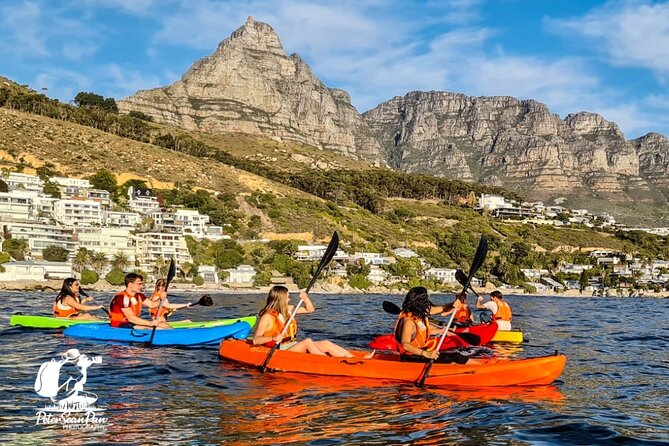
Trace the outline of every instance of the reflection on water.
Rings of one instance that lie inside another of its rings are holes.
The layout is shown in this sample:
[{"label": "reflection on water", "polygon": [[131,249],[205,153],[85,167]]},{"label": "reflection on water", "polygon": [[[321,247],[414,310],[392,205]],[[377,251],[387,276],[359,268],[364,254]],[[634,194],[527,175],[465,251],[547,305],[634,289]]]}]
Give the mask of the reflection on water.
[{"label": "reflection on water", "polygon": [[[218,360],[216,349],[147,348],[117,344],[77,341],[65,337],[59,332],[6,328],[9,315],[16,311],[35,314],[40,305],[47,308],[52,297],[43,294],[9,293],[0,296],[0,328],[2,335],[0,374],[8,378],[0,383],[0,437],[4,443],[29,444],[142,444],[163,442],[225,444],[433,444],[456,443],[481,444],[660,444],[669,437],[669,382],[669,364],[665,346],[669,338],[667,301],[634,300],[635,313],[649,316],[642,327],[618,308],[633,304],[629,299],[576,299],[507,297],[515,311],[514,323],[532,334],[530,343],[492,346],[497,353],[514,357],[525,357],[553,353],[556,349],[568,355],[568,365],[562,377],[552,386],[457,391],[446,388],[418,389],[409,384],[279,373],[268,373]],[[98,395],[109,421],[106,431],[95,432],[68,431],[56,426],[35,426],[35,411],[45,403],[32,390],[39,364],[75,346],[85,354],[103,356],[103,362],[97,370],[91,369],[87,386]],[[381,310],[383,299],[402,301],[398,296],[313,296],[318,312],[301,318],[302,336],[335,339],[347,347],[364,348],[373,335],[389,331],[395,320]],[[218,295],[212,308],[195,307],[183,316],[196,320],[252,314],[262,296]],[[601,318],[601,314],[618,314],[618,318]],[[447,298],[435,296],[435,303]]]}]

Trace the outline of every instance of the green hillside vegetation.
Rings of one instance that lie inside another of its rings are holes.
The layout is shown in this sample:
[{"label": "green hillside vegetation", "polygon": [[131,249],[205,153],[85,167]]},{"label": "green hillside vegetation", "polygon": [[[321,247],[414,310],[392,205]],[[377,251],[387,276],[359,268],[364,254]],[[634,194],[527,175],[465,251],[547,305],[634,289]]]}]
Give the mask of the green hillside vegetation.
[{"label": "green hillside vegetation", "polygon": [[[102,167],[116,174],[133,174],[137,182],[148,181],[163,203],[186,206],[210,215],[213,224],[225,225],[234,239],[256,239],[271,233],[311,233],[316,240],[327,240],[334,230],[339,231],[348,251],[365,250],[388,253],[395,247],[409,247],[424,257],[434,267],[468,267],[482,233],[490,240],[490,253],[480,275],[493,274],[503,281],[513,284],[524,283],[519,269],[527,267],[553,267],[563,262],[590,262],[587,256],[588,249],[600,248],[652,257],[669,258],[669,249],[665,238],[645,234],[600,232],[585,228],[561,228],[504,223],[482,216],[472,209],[479,193],[499,193],[511,198],[519,198],[509,191],[424,175],[410,175],[374,167],[330,153],[242,135],[212,136],[183,131],[147,121],[145,117],[122,115],[96,106],[76,107],[60,103],[0,79],[0,151],[6,154],[0,161],[6,170],[39,169],[46,177],[56,173],[80,177],[101,174]],[[274,270],[293,276],[299,284],[308,276],[313,265],[297,263],[290,258],[290,252],[298,241],[242,244],[232,241],[199,243],[189,238],[189,248],[196,264],[216,264],[220,267],[235,267],[242,263],[255,264],[264,274]],[[325,170],[289,160],[294,153],[321,160],[340,168]],[[123,189],[129,184],[126,180],[122,186],[110,185],[116,201],[123,205]],[[391,274],[412,270],[409,266],[401,264]],[[97,102],[97,96],[86,96],[85,100]],[[280,161],[272,161],[273,152]]]}]

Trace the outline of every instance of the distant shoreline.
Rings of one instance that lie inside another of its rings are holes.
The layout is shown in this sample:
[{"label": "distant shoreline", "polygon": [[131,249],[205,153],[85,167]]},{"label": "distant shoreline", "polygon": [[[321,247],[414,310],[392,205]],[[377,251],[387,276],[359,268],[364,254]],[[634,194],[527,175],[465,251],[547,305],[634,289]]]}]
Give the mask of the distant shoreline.
[{"label": "distant shoreline", "polygon": [[[232,288],[214,284],[207,284],[200,286],[189,283],[172,283],[169,290],[175,294],[182,292],[194,293],[237,294],[266,294],[270,287],[262,287],[258,288],[246,287]],[[330,294],[334,295],[345,294],[390,295],[406,295],[406,290],[389,289],[382,287],[376,286],[363,290],[347,287],[341,287],[334,285],[317,283],[310,292],[314,294]],[[48,280],[46,281],[14,281],[0,282],[0,292],[5,291],[15,292],[36,291],[55,294],[59,291],[62,284],[62,280]],[[503,294],[530,297],[554,297],[577,298],[600,297],[585,293],[581,293],[577,290],[569,290],[563,293],[525,293],[522,288],[514,288],[510,289],[499,289]],[[109,284],[105,281],[100,281],[95,284],[87,285],[83,287],[87,292],[104,293],[111,293],[121,291],[123,287]],[[669,292],[657,293],[646,291],[643,295],[629,298],[669,298]],[[486,295],[495,288],[488,286],[487,288],[475,287],[476,292],[482,295]],[[452,292],[437,291],[429,290],[433,294],[452,294]],[[144,294],[150,293],[152,287],[145,287]],[[619,297],[628,298],[628,296],[618,296],[614,294],[606,297],[615,298]],[[298,291],[293,285],[291,291]]]}]

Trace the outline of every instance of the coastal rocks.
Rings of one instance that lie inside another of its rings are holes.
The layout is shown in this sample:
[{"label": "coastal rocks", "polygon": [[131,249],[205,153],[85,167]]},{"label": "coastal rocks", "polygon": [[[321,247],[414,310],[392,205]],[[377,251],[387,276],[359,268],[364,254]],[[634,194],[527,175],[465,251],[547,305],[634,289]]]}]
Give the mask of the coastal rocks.
[{"label": "coastal rocks", "polygon": [[371,132],[367,124],[351,104],[350,96],[342,90],[329,88],[316,78],[307,64],[296,54],[286,56],[278,36],[270,26],[249,17],[246,23],[220,44],[212,55],[195,62],[179,81],[167,87],[141,91],[118,102],[121,112],[139,111],[153,117],[155,121],[191,130],[197,130],[211,133],[238,132],[261,135],[283,141],[300,143],[385,165],[382,148]]}]

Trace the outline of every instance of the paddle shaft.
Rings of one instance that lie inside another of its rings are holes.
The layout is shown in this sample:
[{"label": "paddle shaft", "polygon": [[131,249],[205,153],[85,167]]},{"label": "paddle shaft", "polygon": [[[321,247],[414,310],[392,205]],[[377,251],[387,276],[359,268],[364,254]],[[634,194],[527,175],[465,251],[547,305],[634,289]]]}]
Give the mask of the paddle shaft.
[{"label": "paddle shaft", "polygon": [[[462,293],[466,294],[466,292],[475,273],[483,263],[487,254],[487,240],[485,236],[481,236],[475,257],[471,265],[467,280],[463,287]],[[437,345],[436,350],[438,352],[453,321],[456,312],[455,308],[445,328],[444,329]],[[435,359],[430,359],[421,378],[418,383],[418,387],[423,387],[425,382],[434,363]]]}]

